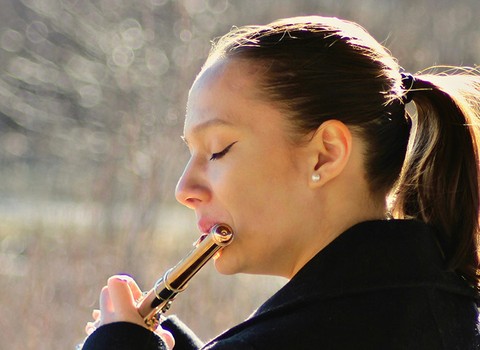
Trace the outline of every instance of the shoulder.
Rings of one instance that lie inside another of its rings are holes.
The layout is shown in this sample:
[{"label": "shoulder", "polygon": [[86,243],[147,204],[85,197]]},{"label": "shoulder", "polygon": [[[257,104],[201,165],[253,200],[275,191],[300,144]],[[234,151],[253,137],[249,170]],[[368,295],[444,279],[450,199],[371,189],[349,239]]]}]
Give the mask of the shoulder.
[{"label": "shoulder", "polygon": [[271,347],[278,349],[298,349],[321,348],[335,349],[356,348],[383,349],[455,349],[463,342],[461,349],[475,349],[474,343],[478,341],[478,313],[473,295],[460,277],[443,269],[441,258],[433,233],[425,224],[411,221],[367,222],[352,228],[309,262],[292,280],[260,307],[250,319],[215,339],[219,344],[223,341],[240,341],[251,345],[250,349],[261,349]]},{"label": "shoulder", "polygon": [[[311,300],[303,304],[289,305],[253,317],[217,338],[209,349],[269,349],[310,349],[314,348],[341,349],[367,348],[372,350],[379,349],[423,349],[439,350],[452,349],[477,349],[478,335],[476,328],[476,309],[474,304],[461,298],[456,300],[444,295],[434,295],[428,290],[418,290],[414,288],[367,292],[360,294],[317,300]],[[234,343],[239,347],[227,347]]]}]

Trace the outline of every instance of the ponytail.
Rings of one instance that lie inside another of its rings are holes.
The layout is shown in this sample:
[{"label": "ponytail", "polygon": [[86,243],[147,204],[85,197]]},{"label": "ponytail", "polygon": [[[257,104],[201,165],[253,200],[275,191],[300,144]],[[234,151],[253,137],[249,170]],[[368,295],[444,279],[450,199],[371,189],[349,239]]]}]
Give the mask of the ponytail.
[{"label": "ponytail", "polygon": [[394,216],[416,218],[432,225],[438,230],[438,240],[450,268],[456,271],[472,284],[476,290],[480,292],[479,253],[479,133],[478,127],[479,113],[480,77],[473,75],[440,76],[432,75],[420,75],[411,80],[404,102],[413,99],[417,112],[412,116],[413,126],[408,149],[401,175],[395,190],[395,199],[392,212]]}]

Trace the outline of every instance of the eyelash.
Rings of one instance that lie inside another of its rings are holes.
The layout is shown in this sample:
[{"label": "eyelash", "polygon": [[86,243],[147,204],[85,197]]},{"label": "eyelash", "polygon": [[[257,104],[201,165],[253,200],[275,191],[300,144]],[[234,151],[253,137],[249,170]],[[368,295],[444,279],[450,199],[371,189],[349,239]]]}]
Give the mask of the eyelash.
[{"label": "eyelash", "polygon": [[229,145],[221,151],[213,154],[212,155],[210,159],[212,161],[217,160],[221,158],[227,154],[231,148],[231,147],[238,141],[234,142]]}]

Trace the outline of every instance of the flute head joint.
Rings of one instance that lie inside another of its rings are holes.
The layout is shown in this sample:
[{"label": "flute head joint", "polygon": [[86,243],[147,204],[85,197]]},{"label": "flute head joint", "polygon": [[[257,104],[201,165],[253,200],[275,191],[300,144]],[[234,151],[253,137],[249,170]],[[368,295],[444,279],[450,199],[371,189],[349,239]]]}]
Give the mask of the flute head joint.
[{"label": "flute head joint", "polygon": [[212,227],[211,232],[216,244],[221,245],[226,245],[230,244],[233,239],[233,231],[231,227],[226,224],[216,224],[216,225]]}]

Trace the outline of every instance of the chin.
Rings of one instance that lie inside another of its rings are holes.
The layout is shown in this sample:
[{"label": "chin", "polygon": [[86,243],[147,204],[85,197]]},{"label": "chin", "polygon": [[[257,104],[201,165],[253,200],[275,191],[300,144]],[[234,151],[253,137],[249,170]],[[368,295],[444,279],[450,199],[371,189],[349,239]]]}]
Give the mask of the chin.
[{"label": "chin", "polygon": [[227,259],[220,254],[219,256],[214,259],[214,264],[215,268],[220,274],[227,275],[231,275],[235,274],[239,272],[232,264],[229,264]]}]

